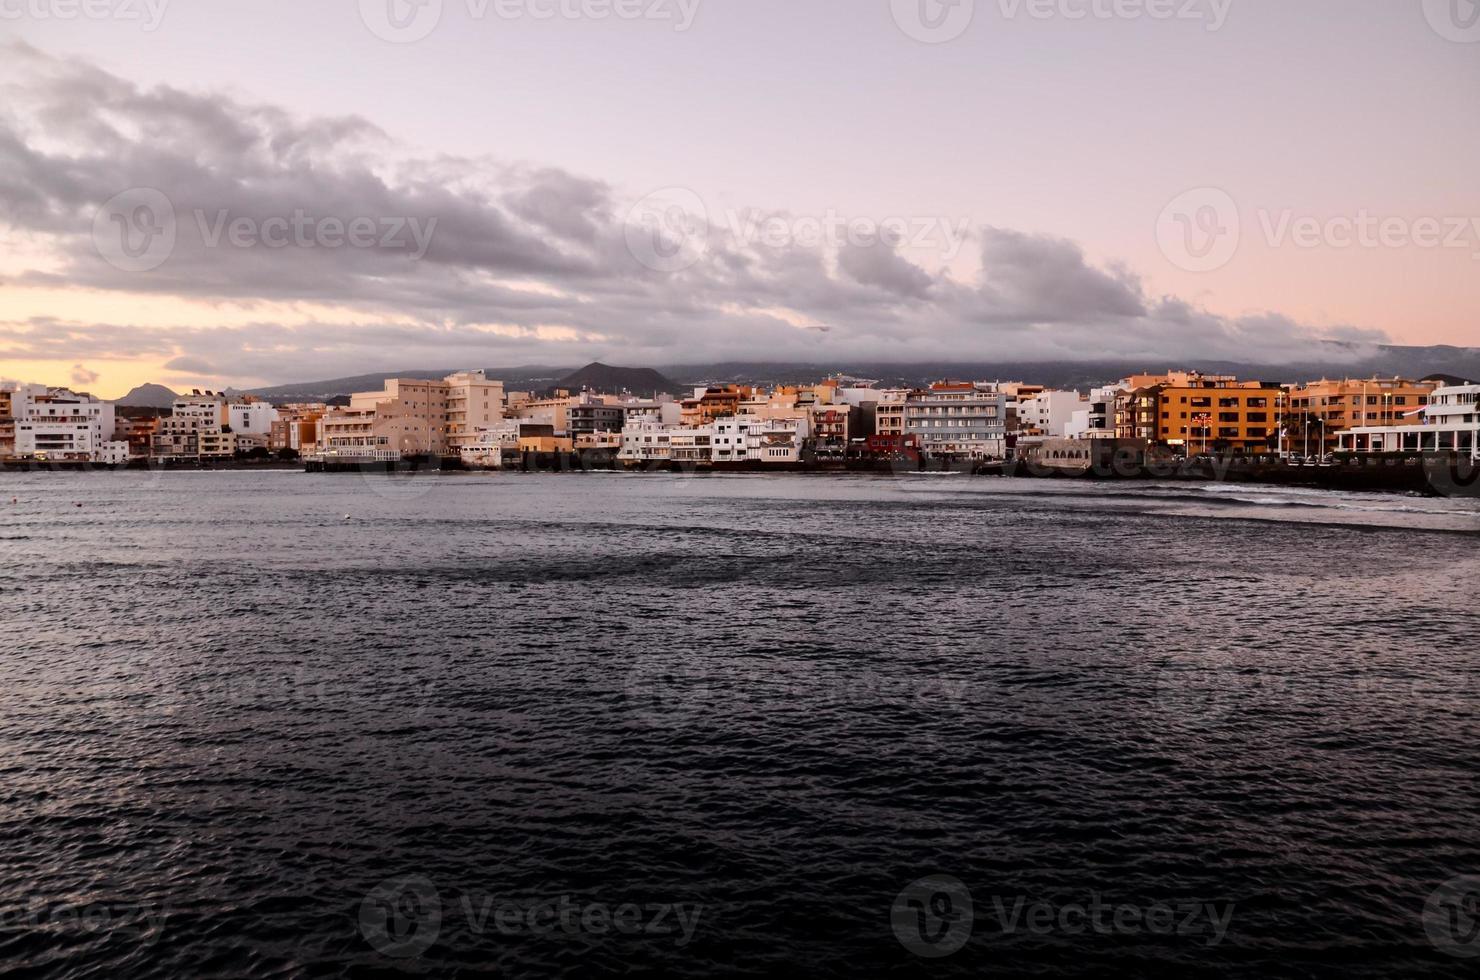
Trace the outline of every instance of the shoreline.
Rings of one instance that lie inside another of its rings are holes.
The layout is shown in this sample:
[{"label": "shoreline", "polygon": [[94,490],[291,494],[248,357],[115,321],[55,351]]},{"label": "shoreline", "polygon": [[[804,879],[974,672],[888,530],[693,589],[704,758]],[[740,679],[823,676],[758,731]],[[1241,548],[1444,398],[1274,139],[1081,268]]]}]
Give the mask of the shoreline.
[{"label": "shoreline", "polygon": [[590,457],[546,454],[520,459],[518,464],[494,470],[465,467],[457,460],[411,460],[396,464],[335,464],[292,462],[223,461],[201,465],[97,464],[81,462],[24,462],[7,460],[0,467],[2,473],[86,473],[105,472],[188,473],[268,471],[325,474],[548,474],[683,474],[693,476],[753,475],[874,476],[947,475],[1018,480],[1106,483],[1214,483],[1305,488],[1332,491],[1480,498],[1480,463],[1460,457],[1360,457],[1324,464],[1267,463],[1242,457],[1185,459],[1146,462],[1127,459],[1105,460],[1079,468],[1058,467],[1022,460],[988,463],[965,461],[895,461],[776,464],[710,464],[669,462],[623,463],[605,455]]}]

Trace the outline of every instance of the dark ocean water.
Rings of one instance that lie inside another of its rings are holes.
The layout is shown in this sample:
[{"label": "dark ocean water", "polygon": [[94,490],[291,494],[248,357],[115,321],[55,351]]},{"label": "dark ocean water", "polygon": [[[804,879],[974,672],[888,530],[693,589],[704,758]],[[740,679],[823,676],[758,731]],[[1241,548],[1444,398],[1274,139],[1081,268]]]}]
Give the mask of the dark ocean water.
[{"label": "dark ocean water", "polygon": [[1468,502],[1219,487],[1106,487],[949,478],[534,476],[382,478],[269,473],[0,475],[0,974],[19,977],[809,975],[1475,976],[1480,967],[1480,830],[1480,506]]}]

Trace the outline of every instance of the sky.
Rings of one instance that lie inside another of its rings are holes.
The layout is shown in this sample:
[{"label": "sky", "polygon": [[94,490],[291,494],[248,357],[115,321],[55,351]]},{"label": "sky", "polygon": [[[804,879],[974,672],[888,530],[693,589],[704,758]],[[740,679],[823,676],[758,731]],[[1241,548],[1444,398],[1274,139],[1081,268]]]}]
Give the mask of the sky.
[{"label": "sky", "polygon": [[386,0],[0,0],[0,379],[70,385],[113,398],[148,380],[176,387],[246,387],[401,369],[583,364],[670,365],[728,360],[907,361],[1140,357],[1157,367],[1188,367],[1200,356],[1272,363],[1326,353],[1355,358],[1371,343],[1480,345],[1480,7],[1469,0]]}]

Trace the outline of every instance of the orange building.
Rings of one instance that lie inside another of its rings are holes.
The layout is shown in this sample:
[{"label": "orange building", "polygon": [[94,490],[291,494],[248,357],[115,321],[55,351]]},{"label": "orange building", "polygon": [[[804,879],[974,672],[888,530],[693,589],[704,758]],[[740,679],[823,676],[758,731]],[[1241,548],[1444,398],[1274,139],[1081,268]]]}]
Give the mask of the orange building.
[{"label": "orange building", "polygon": [[13,399],[11,390],[0,388],[0,457],[14,455],[15,431],[15,425],[13,415]]},{"label": "orange building", "polygon": [[1359,427],[1398,426],[1421,424],[1420,411],[1427,406],[1438,384],[1434,382],[1413,381],[1400,378],[1384,379],[1373,378],[1366,380],[1348,379],[1336,381],[1326,379],[1291,389],[1286,429],[1296,432],[1315,426],[1309,433],[1324,452],[1332,451],[1337,444],[1340,432]]},{"label": "orange building", "polygon": [[1254,381],[1240,381],[1230,376],[1208,376],[1193,372],[1178,372],[1160,376],[1139,375],[1128,379],[1129,389],[1117,401],[1116,426],[1118,438],[1138,439],[1184,449],[1189,455],[1200,453],[1258,453],[1277,448],[1281,415],[1284,411],[1285,389],[1278,385]]},{"label": "orange building", "polygon": [[733,416],[739,414],[741,402],[755,396],[752,388],[732,385],[695,390],[695,397],[681,401],[682,425],[690,427],[704,426],[717,418]]}]

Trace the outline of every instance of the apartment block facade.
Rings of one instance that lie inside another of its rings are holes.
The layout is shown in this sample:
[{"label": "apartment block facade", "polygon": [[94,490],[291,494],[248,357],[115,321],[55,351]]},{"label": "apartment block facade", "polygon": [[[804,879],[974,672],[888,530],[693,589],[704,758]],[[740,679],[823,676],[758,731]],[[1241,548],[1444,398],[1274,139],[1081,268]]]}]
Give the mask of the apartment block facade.
[{"label": "apartment block facade", "polygon": [[990,385],[949,382],[939,382],[925,390],[912,393],[904,406],[904,433],[917,436],[924,453],[939,457],[955,457],[977,460],[1006,458],[1007,452],[1007,396]]}]

